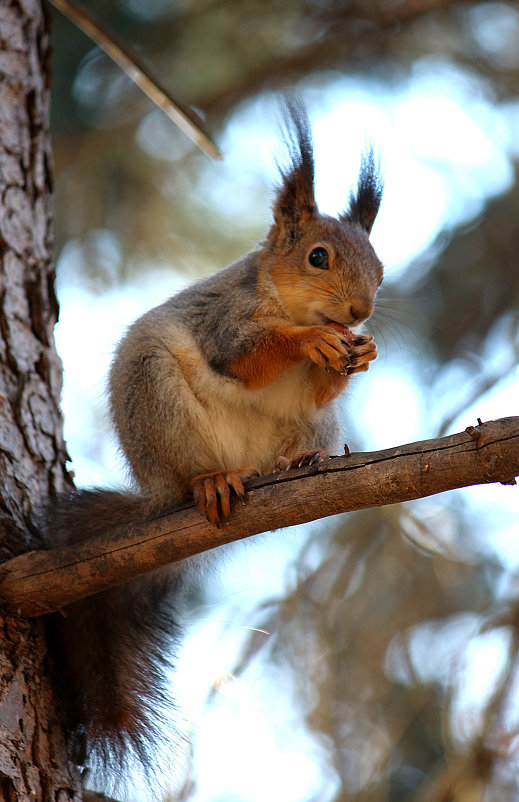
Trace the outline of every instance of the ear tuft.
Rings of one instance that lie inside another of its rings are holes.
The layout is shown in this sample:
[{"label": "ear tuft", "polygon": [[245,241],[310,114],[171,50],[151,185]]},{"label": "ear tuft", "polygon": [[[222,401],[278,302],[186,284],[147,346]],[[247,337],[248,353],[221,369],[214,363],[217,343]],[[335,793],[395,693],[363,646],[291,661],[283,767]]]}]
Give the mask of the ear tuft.
[{"label": "ear tuft", "polygon": [[317,210],[314,193],[314,168],[313,143],[310,124],[304,104],[298,98],[286,96],[283,101],[282,108],[284,127],[284,138],[290,162],[286,168],[280,168],[282,182],[275,199],[273,207],[275,223],[279,226],[293,239],[299,239],[299,227],[306,217],[312,216]]},{"label": "ear tuft", "polygon": [[348,210],[339,217],[340,220],[360,224],[369,235],[379,210],[383,192],[383,181],[380,170],[379,161],[374,152],[372,145],[363,153],[356,191],[351,193]]}]

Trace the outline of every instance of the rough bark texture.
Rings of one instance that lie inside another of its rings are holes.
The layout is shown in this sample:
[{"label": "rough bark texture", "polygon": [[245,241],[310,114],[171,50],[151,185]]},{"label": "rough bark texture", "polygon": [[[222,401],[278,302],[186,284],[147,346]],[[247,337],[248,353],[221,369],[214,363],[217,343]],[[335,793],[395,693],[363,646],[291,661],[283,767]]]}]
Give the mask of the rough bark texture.
[{"label": "rough bark texture", "polygon": [[254,534],[339,513],[421,498],[458,487],[491,482],[515,483],[514,477],[519,475],[519,416],[488,422],[460,433],[432,440],[418,442],[376,452],[352,454],[308,467],[264,477],[249,483],[248,504],[244,507],[236,503],[229,521],[218,528],[202,518],[191,505],[147,523],[124,527],[87,541],[50,552],[34,551],[20,556],[3,566],[0,578],[0,598],[27,616],[41,615],[160,566]]},{"label": "rough bark texture", "polygon": [[[5,560],[35,544],[33,522],[39,503],[51,493],[63,490],[67,484],[61,417],[58,406],[61,386],[61,365],[55,351],[52,333],[57,314],[51,257],[52,235],[50,206],[51,170],[48,125],[48,31],[40,0],[3,0],[0,9],[0,469],[0,559]],[[65,751],[46,668],[45,645],[42,624],[4,615],[0,617],[0,800],[52,800],[56,802],[78,798],[78,776],[66,762]]]}]

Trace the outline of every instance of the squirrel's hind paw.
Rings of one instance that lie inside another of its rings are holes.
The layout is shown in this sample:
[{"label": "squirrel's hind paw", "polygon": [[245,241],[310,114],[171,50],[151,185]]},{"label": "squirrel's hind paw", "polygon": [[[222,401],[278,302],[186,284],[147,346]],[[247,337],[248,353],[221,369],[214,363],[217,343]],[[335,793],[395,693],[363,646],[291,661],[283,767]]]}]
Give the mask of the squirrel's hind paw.
[{"label": "squirrel's hind paw", "polygon": [[218,524],[221,519],[227,519],[230,514],[230,499],[232,490],[239,497],[243,499],[245,495],[243,483],[259,475],[259,471],[253,466],[246,466],[232,471],[220,471],[203,474],[194,477],[190,482],[190,486],[196,506],[199,510],[211,523]]},{"label": "squirrel's hind paw", "polygon": [[290,470],[290,469],[307,465],[311,465],[316,463],[325,461],[329,459],[331,455],[327,452],[322,450],[309,450],[297,452],[289,459],[283,456],[279,456],[274,464],[273,473]]}]

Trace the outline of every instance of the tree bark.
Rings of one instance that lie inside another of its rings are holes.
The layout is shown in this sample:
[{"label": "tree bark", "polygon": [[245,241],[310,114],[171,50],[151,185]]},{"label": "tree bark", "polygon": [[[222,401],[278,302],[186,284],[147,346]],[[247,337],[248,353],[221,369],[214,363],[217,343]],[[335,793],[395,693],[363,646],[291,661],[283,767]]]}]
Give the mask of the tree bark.
[{"label": "tree bark", "polygon": [[519,416],[485,423],[454,435],[370,453],[349,454],[309,467],[267,476],[249,483],[247,506],[235,505],[229,521],[218,528],[201,517],[191,504],[149,523],[132,525],[80,543],[50,552],[34,551],[20,556],[3,565],[0,580],[0,598],[10,607],[27,616],[35,616],[57,610],[67,604],[160,566],[254,534],[339,513],[415,499],[463,486],[492,482],[515,483],[514,477],[519,475]]},{"label": "tree bark", "polygon": [[[40,1],[4,2],[0,8],[0,228],[0,473],[0,559],[5,560],[37,543],[34,522],[39,503],[53,493],[65,490],[69,481],[64,467],[66,458],[59,407],[61,383],[61,365],[54,348],[53,328],[58,312],[53,288],[52,233],[50,202],[52,165],[49,146],[48,35],[47,24]],[[0,800],[80,800],[78,773],[67,764],[66,753],[45,660],[45,641],[41,623],[3,614],[0,618]]]}]

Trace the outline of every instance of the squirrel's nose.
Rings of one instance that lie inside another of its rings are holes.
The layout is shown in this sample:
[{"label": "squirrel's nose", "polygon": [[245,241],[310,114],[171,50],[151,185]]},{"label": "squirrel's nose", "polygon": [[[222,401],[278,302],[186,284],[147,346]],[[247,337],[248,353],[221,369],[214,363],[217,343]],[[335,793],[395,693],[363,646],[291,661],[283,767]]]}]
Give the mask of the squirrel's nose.
[{"label": "squirrel's nose", "polygon": [[367,300],[360,299],[356,299],[351,302],[350,309],[351,316],[354,318],[355,322],[360,322],[369,318],[373,310],[373,303]]}]

